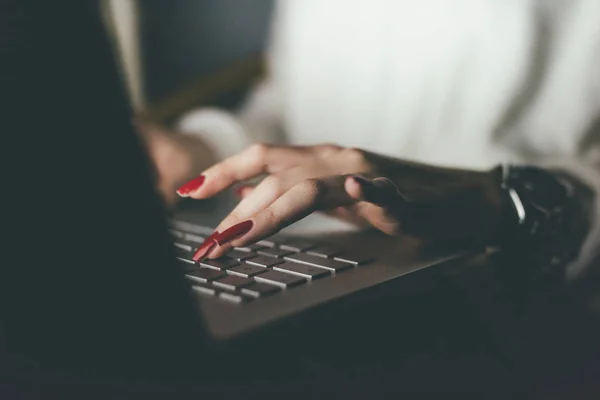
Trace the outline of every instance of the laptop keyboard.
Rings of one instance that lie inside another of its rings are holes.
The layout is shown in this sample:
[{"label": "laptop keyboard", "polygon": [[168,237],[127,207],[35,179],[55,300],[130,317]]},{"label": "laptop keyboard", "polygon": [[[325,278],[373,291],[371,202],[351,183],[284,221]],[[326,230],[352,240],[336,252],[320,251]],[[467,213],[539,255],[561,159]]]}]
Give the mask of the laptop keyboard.
[{"label": "laptop keyboard", "polygon": [[207,259],[199,263],[193,261],[192,256],[204,239],[212,233],[212,229],[184,222],[173,222],[171,231],[177,259],[182,263],[185,275],[190,281],[194,290],[202,295],[211,296],[233,303],[246,303],[303,285],[312,280],[325,279],[339,273],[344,273],[356,267],[370,263],[373,259],[364,255],[359,255],[335,245],[314,242],[310,240],[276,235],[252,245],[233,249],[221,258],[212,260]]}]

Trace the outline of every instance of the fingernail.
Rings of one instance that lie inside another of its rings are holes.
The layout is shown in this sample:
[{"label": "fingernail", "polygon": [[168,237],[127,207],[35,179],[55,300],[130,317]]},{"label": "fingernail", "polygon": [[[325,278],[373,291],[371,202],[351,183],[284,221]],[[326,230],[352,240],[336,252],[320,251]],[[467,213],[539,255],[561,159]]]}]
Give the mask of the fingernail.
[{"label": "fingernail", "polygon": [[220,245],[227,243],[245,234],[251,230],[253,226],[253,222],[249,220],[235,225],[227,229],[220,234],[216,236],[214,240]]},{"label": "fingernail", "polygon": [[190,194],[202,186],[205,180],[205,175],[201,175],[189,181],[176,190],[177,194],[182,197],[189,197]]},{"label": "fingernail", "polygon": [[193,261],[198,262],[203,260],[217,244],[214,238],[218,235],[218,231],[214,231],[209,237],[204,240],[200,246],[196,251],[192,257]]}]

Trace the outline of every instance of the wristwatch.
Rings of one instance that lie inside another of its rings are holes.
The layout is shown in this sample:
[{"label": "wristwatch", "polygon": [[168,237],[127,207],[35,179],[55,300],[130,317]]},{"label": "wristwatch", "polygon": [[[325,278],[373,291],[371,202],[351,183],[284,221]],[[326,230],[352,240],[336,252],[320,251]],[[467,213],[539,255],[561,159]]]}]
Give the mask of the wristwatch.
[{"label": "wristwatch", "polygon": [[510,166],[502,166],[501,186],[507,207],[501,241],[503,248],[515,252],[520,257],[526,257],[533,267],[544,273],[564,274],[564,267],[577,257],[583,238],[581,226],[581,213],[577,208],[577,203],[574,198],[574,187],[569,181],[548,170],[530,166]]}]

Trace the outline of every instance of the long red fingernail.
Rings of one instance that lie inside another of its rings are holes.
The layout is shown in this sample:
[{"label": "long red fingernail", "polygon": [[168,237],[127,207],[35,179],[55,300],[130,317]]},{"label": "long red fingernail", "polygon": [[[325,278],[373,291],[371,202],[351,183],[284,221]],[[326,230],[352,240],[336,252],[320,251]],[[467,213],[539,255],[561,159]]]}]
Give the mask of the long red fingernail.
[{"label": "long red fingernail", "polygon": [[201,175],[189,181],[176,190],[177,194],[182,197],[188,197],[190,193],[196,190],[202,186],[205,180],[205,175]]},{"label": "long red fingernail", "polygon": [[251,230],[253,226],[253,222],[249,220],[235,225],[227,229],[220,234],[215,237],[214,239],[220,246],[237,238],[245,234]]},{"label": "long red fingernail", "polygon": [[198,262],[203,260],[217,244],[215,237],[219,234],[216,230],[207,238],[204,241],[196,251],[192,257],[193,261]]}]

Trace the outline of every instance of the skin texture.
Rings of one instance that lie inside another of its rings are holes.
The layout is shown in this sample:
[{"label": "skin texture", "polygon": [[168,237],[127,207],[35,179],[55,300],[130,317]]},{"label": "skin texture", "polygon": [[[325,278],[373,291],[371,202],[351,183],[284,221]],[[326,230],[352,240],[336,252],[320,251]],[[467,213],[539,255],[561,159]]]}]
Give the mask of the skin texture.
[{"label": "skin texture", "polygon": [[[135,121],[137,131],[146,147],[156,171],[156,184],[159,192],[167,204],[173,204],[178,198],[176,191],[185,182],[190,180],[212,165],[216,162],[213,150],[207,147],[203,141],[196,138],[169,131],[165,128],[147,123]],[[184,191],[178,195],[184,198],[187,192]]]},{"label": "skin texture", "polygon": [[[196,199],[206,199],[233,186],[244,188],[237,191],[242,199],[238,205],[215,229],[219,232],[244,231],[219,240],[207,256],[213,258],[221,256],[232,246],[240,246],[255,242],[316,211],[327,212],[357,224],[371,226],[389,235],[407,234],[427,241],[470,245],[495,244],[500,228],[502,205],[498,171],[473,171],[443,168],[420,164],[383,156],[361,150],[326,144],[313,146],[274,146],[257,144],[207,169],[203,172],[202,184],[191,190],[187,184],[187,196]],[[265,178],[256,186],[247,186],[243,182],[261,176]]]}]

